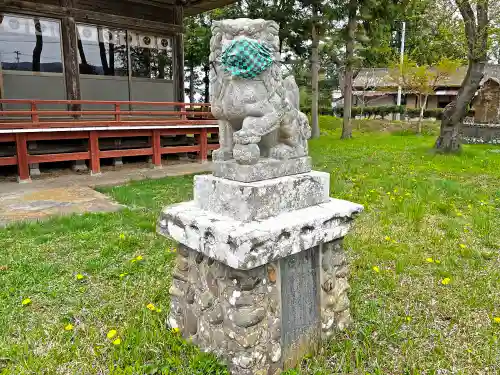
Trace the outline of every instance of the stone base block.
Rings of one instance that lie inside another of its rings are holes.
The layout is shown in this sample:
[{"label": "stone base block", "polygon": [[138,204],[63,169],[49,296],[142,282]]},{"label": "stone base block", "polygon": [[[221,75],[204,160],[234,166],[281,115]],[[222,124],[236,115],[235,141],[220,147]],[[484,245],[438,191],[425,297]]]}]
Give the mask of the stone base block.
[{"label": "stone base block", "polygon": [[223,161],[217,161],[213,163],[213,174],[217,177],[243,182],[254,182],[286,176],[309,172],[312,170],[310,157],[299,158],[284,160],[273,159],[269,158],[260,160],[257,164],[249,165],[244,165],[238,164],[235,160]]},{"label": "stone base block", "polygon": [[345,236],[349,230],[352,219],[358,213],[362,211],[362,206],[351,202],[330,198],[328,202],[290,212],[286,212],[270,218],[247,223],[237,220],[199,208],[194,201],[182,203],[170,206],[164,209],[160,217],[158,228],[159,233],[172,238],[188,247],[236,269],[251,269],[284,257],[301,252],[321,244],[326,243]]},{"label": "stone base block", "polygon": [[29,165],[30,175],[32,177],[36,177],[41,175],[41,172],[39,168],[39,163],[34,163]]},{"label": "stone base block", "polygon": [[123,161],[122,157],[116,157],[118,158],[113,158],[113,159],[112,163],[114,167],[119,167],[123,166]]},{"label": "stone base block", "polygon": [[194,189],[194,200],[197,206],[203,210],[226,216],[240,221],[247,222],[254,220],[261,220],[284,213],[324,203],[329,201],[329,180],[330,176],[328,173],[312,171],[312,172],[277,178],[269,180],[246,183],[224,179],[210,175],[201,175],[195,176]]},{"label": "stone base block", "polygon": [[75,172],[86,172],[88,169],[85,160],[78,160],[74,162],[72,166],[72,170]]},{"label": "stone base block", "polygon": [[304,355],[315,352],[322,338],[329,337],[335,330],[345,328],[350,321],[346,259],[339,239],[249,270],[237,270],[204,255],[183,245],[179,245],[170,293],[171,297],[171,307],[168,321],[171,328],[179,328],[184,337],[191,340],[203,350],[213,352],[225,360],[231,373],[235,375],[275,375],[298,364]]}]

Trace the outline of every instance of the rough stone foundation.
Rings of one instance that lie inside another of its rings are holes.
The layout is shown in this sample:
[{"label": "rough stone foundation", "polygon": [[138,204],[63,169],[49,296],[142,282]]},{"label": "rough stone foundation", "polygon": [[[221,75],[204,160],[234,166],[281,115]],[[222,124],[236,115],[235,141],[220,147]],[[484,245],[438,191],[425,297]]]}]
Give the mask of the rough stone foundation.
[{"label": "rough stone foundation", "polygon": [[350,323],[346,259],[341,239],[312,248],[308,251],[286,257],[274,262],[248,270],[237,270],[206,256],[179,243],[172,285],[170,289],[171,301],[169,325],[180,330],[185,338],[191,340],[204,350],[212,352],[225,359],[232,374],[245,375],[273,375],[281,373],[282,369],[296,366],[303,356],[319,345],[321,338],[327,338],[337,329],[343,329]]},{"label": "rough stone foundation", "polygon": [[258,374],[279,374],[281,365],[281,342],[280,299],[278,269],[277,264],[270,264],[245,271],[236,270],[179,244],[176,266],[170,291],[171,297],[171,307],[169,323],[173,328],[178,327],[185,338],[191,338],[193,342],[204,350],[212,352],[224,358],[233,374],[249,375]]}]

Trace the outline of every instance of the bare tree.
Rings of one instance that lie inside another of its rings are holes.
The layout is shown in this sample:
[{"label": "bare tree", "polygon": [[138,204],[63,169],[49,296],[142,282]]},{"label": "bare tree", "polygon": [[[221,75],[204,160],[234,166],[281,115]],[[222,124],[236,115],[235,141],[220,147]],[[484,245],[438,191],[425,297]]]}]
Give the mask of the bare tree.
[{"label": "bare tree", "polygon": [[345,60],[344,83],[344,102],[343,125],[341,138],[343,139],[352,138],[352,126],[351,122],[353,75],[355,35],[357,24],[357,11],[358,5],[357,0],[350,0],[348,4],[348,18],[346,34],[346,51]]},{"label": "bare tree", "polygon": [[374,68],[369,68],[364,75],[361,80],[362,85],[361,90],[361,95],[356,95],[358,99],[360,99],[361,103],[360,108],[360,115],[363,116],[364,114],[364,109],[369,99],[367,93],[371,92],[378,82],[376,77]]},{"label": "bare tree", "polygon": [[32,70],[34,71],[38,71],[38,73],[41,69],[41,55],[43,47],[43,42],[42,27],[39,18],[35,17],[34,20],[35,31],[36,37],[36,43],[33,51],[32,62]]},{"label": "bare tree", "polygon": [[311,127],[312,129],[311,138],[317,138],[320,136],[319,121],[318,105],[319,97],[319,51],[318,52],[319,44],[319,37],[317,27],[317,21],[318,13],[316,8],[313,4],[313,18],[311,34],[312,38],[311,51],[311,71],[312,91],[311,114]]},{"label": "bare tree", "polygon": [[[459,130],[462,122],[467,112],[467,108],[479,87],[483,77],[485,65],[487,61],[488,23],[488,0],[455,0],[463,19],[466,38],[467,38],[468,54],[469,63],[467,73],[460,88],[456,99],[445,108],[441,125],[440,135],[435,144],[435,148],[440,151],[445,153],[458,152],[461,148]],[[473,10],[472,1],[475,1],[476,10]]]}]

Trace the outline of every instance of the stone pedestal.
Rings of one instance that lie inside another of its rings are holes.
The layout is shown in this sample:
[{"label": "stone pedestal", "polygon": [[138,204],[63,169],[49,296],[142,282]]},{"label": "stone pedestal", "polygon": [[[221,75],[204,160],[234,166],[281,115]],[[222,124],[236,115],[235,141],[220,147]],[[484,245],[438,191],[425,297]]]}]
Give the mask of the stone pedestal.
[{"label": "stone pedestal", "polygon": [[30,176],[32,177],[36,177],[41,175],[41,172],[39,167],[39,163],[31,163],[33,164],[29,164]]},{"label": "stone pedestal", "polygon": [[[244,182],[238,181],[248,176],[229,162],[214,166],[225,178],[209,175],[196,176],[194,184],[194,200],[164,208],[158,223],[158,232],[179,242],[177,259],[170,290],[171,300],[169,324],[204,350],[214,352],[226,361],[232,374],[243,375],[279,374],[282,370],[296,365],[305,354],[316,351],[321,339],[328,337],[337,329],[343,329],[350,322],[346,258],[342,246],[342,240],[349,230],[354,216],[363,210],[361,205],[329,197],[329,174],[314,171],[291,175],[288,167],[280,171],[270,169],[272,175],[281,177]],[[307,170],[308,157],[296,163]],[[261,171],[253,176],[264,176],[266,171]]]},{"label": "stone pedestal", "polygon": [[114,167],[119,167],[123,166],[123,161],[122,157],[116,157],[115,159],[114,157],[112,163]]},{"label": "stone pedestal", "polygon": [[88,168],[86,164],[85,160],[77,160],[73,162],[72,166],[72,170],[75,172],[84,172],[88,171]]}]

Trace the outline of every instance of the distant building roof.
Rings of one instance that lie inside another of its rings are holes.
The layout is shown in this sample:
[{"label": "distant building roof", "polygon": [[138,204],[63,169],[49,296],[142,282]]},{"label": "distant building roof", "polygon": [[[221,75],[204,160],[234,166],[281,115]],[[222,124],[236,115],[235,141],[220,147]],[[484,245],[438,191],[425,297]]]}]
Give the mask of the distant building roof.
[{"label": "distant building roof", "polygon": [[[362,68],[359,72],[354,80],[353,85],[354,89],[381,88],[387,88],[396,87],[395,83],[389,78],[389,68]],[[462,81],[466,74],[467,70],[467,66],[462,66],[453,74],[444,81],[441,87],[457,88],[461,86]],[[491,78],[496,80],[500,80],[500,65],[486,64],[483,82],[486,80]]]}]

